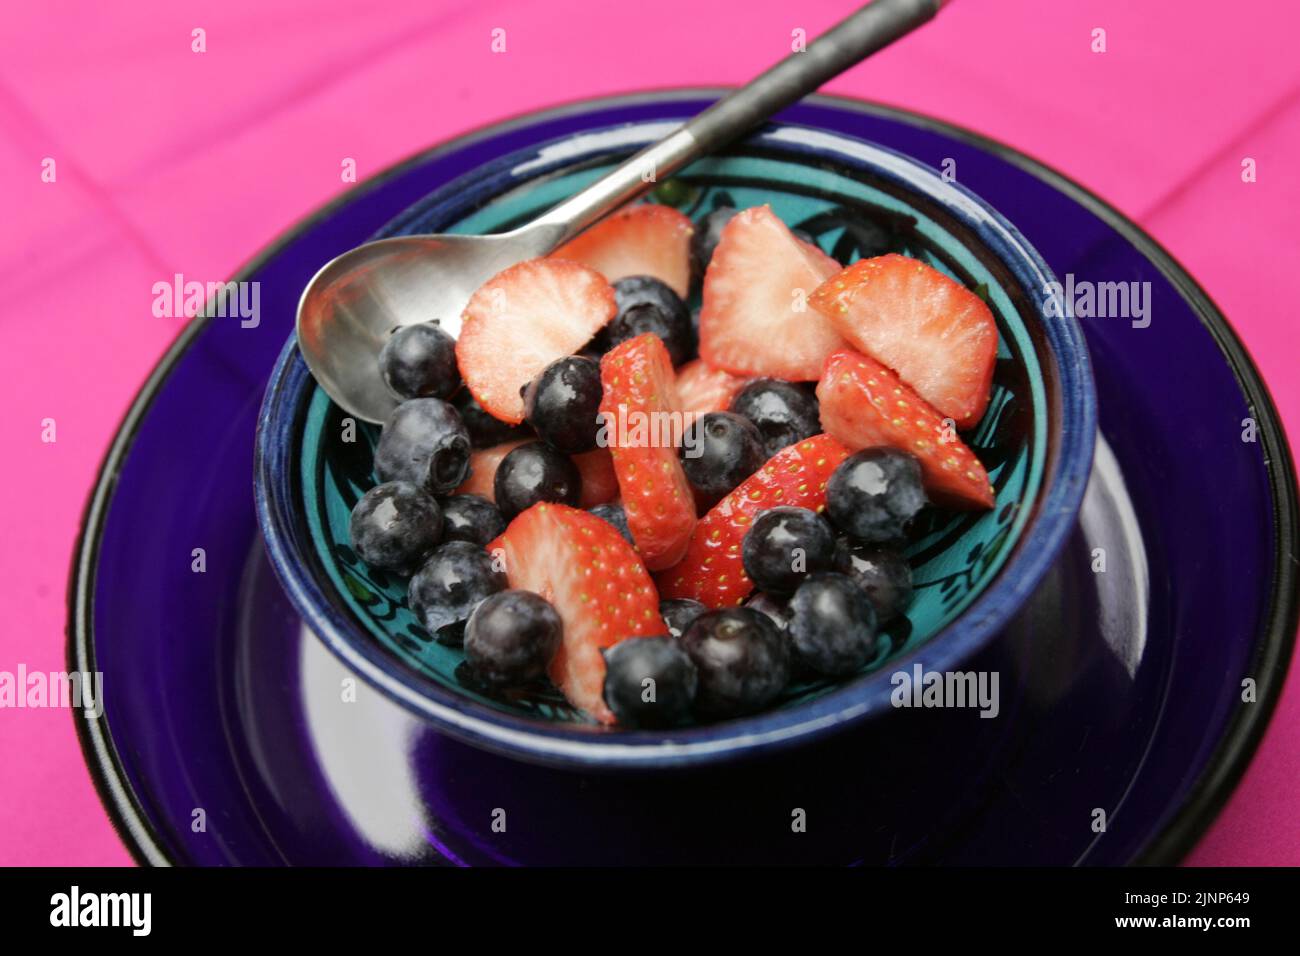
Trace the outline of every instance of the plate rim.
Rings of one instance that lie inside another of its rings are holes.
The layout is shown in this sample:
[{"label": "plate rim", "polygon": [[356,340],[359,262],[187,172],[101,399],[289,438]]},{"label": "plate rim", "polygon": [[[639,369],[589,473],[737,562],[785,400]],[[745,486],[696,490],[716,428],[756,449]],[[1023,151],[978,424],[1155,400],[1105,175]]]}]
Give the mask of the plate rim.
[{"label": "plate rim", "polygon": [[[1189,852],[1232,794],[1254,755],[1278,703],[1295,644],[1300,611],[1296,566],[1288,558],[1300,536],[1295,465],[1278,411],[1263,377],[1224,313],[1184,267],[1145,230],[1092,191],[1027,152],[950,121],[897,107],[841,95],[813,94],[802,103],[885,118],[967,142],[1029,173],[1092,212],[1160,270],[1210,333],[1253,411],[1270,456],[1266,465],[1272,508],[1275,565],[1266,615],[1254,644],[1253,665],[1259,691],[1256,706],[1237,710],[1187,794],[1134,855],[1132,862],[1141,865],[1177,863]],[[69,574],[66,654],[69,670],[94,670],[93,603],[95,575],[104,526],[120,471],[133,446],[138,429],[177,364],[207,325],[202,313],[187,323],[156,363],[128,407],[97,470],[79,525]],[[724,87],[674,87],[575,99],[547,108],[517,113],[449,138],[398,161],[294,222],[235,271],[234,282],[254,272],[309,228],[415,166],[505,132],[563,116],[622,106],[720,97],[729,91]],[[72,715],[86,767],[113,826],[137,864],[171,865],[173,861],[129,784],[107,723]]]}]

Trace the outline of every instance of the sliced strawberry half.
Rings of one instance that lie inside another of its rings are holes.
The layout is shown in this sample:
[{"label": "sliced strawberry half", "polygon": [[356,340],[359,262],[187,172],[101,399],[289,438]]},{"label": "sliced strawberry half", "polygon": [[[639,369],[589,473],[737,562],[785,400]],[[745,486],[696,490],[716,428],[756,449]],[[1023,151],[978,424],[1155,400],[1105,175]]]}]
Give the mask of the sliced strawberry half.
[{"label": "sliced strawberry half", "polygon": [[817,388],[822,426],[852,450],[883,445],[906,450],[920,459],[924,486],[932,501],[948,508],[990,509],[996,500],[985,468],[951,428],[945,428],[943,416],[887,368],[872,358],[845,349],[829,357],[823,377]]},{"label": "sliced strawberry half", "polygon": [[808,299],[824,280],[841,269],[838,263],[815,247],[798,239],[765,205],[744,210],[727,222],[706,272],[700,321],[700,356],[713,366],[741,376],[771,376],[793,381],[813,381],[819,378],[826,355],[845,344],[824,314],[810,307]]},{"label": "sliced strawberry half", "polygon": [[470,473],[462,484],[455,489],[455,494],[476,494],[495,502],[494,493],[494,484],[495,474],[501,462],[510,451],[532,439],[523,439],[472,451],[470,457]]},{"label": "sliced strawberry half", "polygon": [[513,265],[486,282],[472,296],[464,312],[456,353],[461,374],[475,399],[493,416],[513,424],[523,420],[523,401],[519,392],[549,363],[577,351],[615,315],[616,304],[612,286],[597,272],[578,263],[555,259],[533,259]]},{"label": "sliced strawberry half", "polygon": [[834,469],[848,456],[848,449],[829,435],[816,435],[781,450],[700,519],[688,551],[681,562],[655,576],[664,599],[692,598],[714,608],[739,605],[755,587],[743,568],[741,544],[754,518],[762,511],[777,506],[792,506],[824,511],[826,483]]},{"label": "sliced strawberry half", "polygon": [[552,257],[579,262],[603,274],[609,282],[635,275],[648,275],[663,281],[684,299],[688,296],[691,273],[690,262],[690,242],[694,228],[689,218],[671,207],[653,204],[643,204],[626,208],[613,214],[552,253]]},{"label": "sliced strawberry half", "polygon": [[592,514],[563,505],[538,503],[516,516],[503,534],[488,545],[488,552],[501,558],[510,587],[537,592],[554,606],[563,624],[563,644],[549,665],[549,675],[571,703],[605,724],[615,720],[603,700],[605,666],[602,650],[630,637],[668,633],[658,610],[659,600],[654,584],[639,557],[612,526]]},{"label": "sliced strawberry half", "polygon": [[999,336],[991,310],[979,296],[927,264],[895,253],[858,261],[824,282],[811,297],[812,306],[829,317],[837,331],[851,346],[890,367],[944,417],[952,418],[960,430],[977,424],[988,404]]},{"label": "sliced strawberry half", "polygon": [[572,460],[580,472],[582,484],[580,502],[581,508],[589,508],[615,500],[619,494],[619,488],[611,454],[607,448],[597,448],[588,452],[573,455]]},{"label": "sliced strawberry half", "polygon": [[732,399],[746,385],[747,379],[713,367],[700,358],[687,363],[677,370],[675,384],[681,408],[687,417],[729,409]]},{"label": "sliced strawberry half", "polygon": [[692,490],[681,466],[677,450],[684,422],[676,395],[671,360],[661,338],[648,332],[618,345],[601,359],[602,399],[600,407],[629,530],[648,568],[656,570],[679,562],[688,545],[697,519]]}]

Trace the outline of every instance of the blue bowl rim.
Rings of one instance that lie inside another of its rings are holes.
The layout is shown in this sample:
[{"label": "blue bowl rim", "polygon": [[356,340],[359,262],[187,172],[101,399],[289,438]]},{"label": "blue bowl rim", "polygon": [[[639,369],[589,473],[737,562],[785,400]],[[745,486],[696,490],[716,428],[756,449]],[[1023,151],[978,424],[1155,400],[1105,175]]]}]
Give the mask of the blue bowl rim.
[{"label": "blue bowl rim", "polygon": [[[1244,394],[1256,410],[1263,437],[1275,451],[1267,476],[1273,504],[1275,574],[1267,611],[1255,639],[1254,672],[1260,675],[1258,705],[1236,711],[1186,797],[1154,832],[1132,862],[1147,865],[1171,865],[1181,860],[1207,829],[1243,775],[1275,712],[1294,649],[1300,613],[1296,566],[1288,560],[1300,540],[1300,502],[1292,453],[1274,401],[1250,354],[1219,307],[1193,277],[1160,243],[1107,201],[1030,154],[962,126],[924,114],[848,97],[817,93],[804,101],[812,105],[889,119],[959,140],[985,150],[1064,194],[1114,229],[1170,281],[1217,343]],[[183,356],[198,340],[208,321],[202,314],[186,325],[155,366],[124,413],[89,491],[72,558],[68,589],[67,662],[69,669],[94,670],[97,650],[92,609],[99,551],[117,480],[149,408]],[[580,99],[487,124],[424,149],[396,163],[294,223],[238,269],[234,279],[248,279],[310,227],[413,166],[495,135],[538,122],[592,110],[659,102],[715,100],[729,91],[725,88],[687,87]],[[128,778],[108,720],[75,719],[73,723],[99,799],[133,858],[139,865],[168,865],[171,861]]]},{"label": "blue bowl rim", "polygon": [[[255,467],[257,513],[273,568],[310,627],[338,657],[380,690],[460,740],[514,757],[559,766],[644,769],[715,762],[810,740],[890,709],[889,673],[923,659],[929,670],[950,670],[985,646],[1028,598],[1052,564],[1072,530],[1091,469],[1096,427],[1096,398],[1083,331],[1065,308],[1061,319],[1043,316],[1042,292],[1054,278],[1049,267],[1013,225],[961,184],[944,182],[937,171],[887,147],[812,127],[784,123],[768,125],[745,140],[753,145],[870,168],[873,176],[935,204],[971,232],[1007,269],[1039,313],[1044,348],[1039,350],[1046,382],[1056,381],[1058,431],[1047,435],[1047,457],[1036,507],[1001,570],[962,615],[919,646],[881,669],[814,698],[777,710],[671,732],[631,731],[598,734],[589,729],[547,726],[474,702],[415,672],[380,647],[332,604],[309,569],[315,557],[294,550],[295,531],[285,505],[270,490],[296,480],[296,470],[281,458],[292,447],[312,380],[291,336],[276,364],[258,420]],[[537,144],[487,164],[488,169],[511,167],[550,144]],[[663,125],[661,121],[614,125],[608,129]],[[393,221],[409,220],[409,209]]]}]

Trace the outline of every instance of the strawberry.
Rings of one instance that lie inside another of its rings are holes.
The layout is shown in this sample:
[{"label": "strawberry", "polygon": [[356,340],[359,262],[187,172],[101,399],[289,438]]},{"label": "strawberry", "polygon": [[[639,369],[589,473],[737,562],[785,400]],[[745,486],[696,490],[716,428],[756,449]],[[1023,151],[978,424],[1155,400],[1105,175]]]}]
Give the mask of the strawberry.
[{"label": "strawberry", "polygon": [[747,379],[738,377],[720,369],[715,369],[701,358],[687,363],[677,370],[676,389],[681,408],[688,417],[701,414],[729,409],[732,399],[746,383]]},{"label": "strawberry", "polygon": [[494,482],[495,474],[501,462],[510,451],[532,439],[525,439],[500,444],[486,448],[474,450],[470,456],[470,473],[462,484],[455,489],[454,494],[476,494],[495,502],[494,491]]},{"label": "strawberry", "polygon": [[615,315],[616,305],[612,287],[599,273],[577,263],[554,259],[533,259],[511,266],[488,281],[474,293],[465,309],[456,354],[461,374],[474,397],[493,417],[516,424],[523,420],[523,401],[519,392],[549,363],[579,350]]},{"label": "strawberry", "polygon": [[686,556],[679,564],[656,575],[664,599],[692,598],[714,608],[739,605],[755,587],[742,566],[741,545],[753,519],[765,509],[786,505],[824,511],[826,483],[833,471],[848,455],[848,450],[835,439],[825,434],[814,436],[783,449],[723,499],[699,521]]},{"label": "strawberry", "polygon": [[611,525],[587,512],[559,504],[538,503],[518,514],[501,535],[488,545],[488,551],[502,561],[510,587],[528,590],[540,595],[553,604],[563,623],[563,643],[547,669],[552,680],[564,693],[568,701],[605,724],[615,721],[603,699],[605,664],[601,651],[629,637],[668,633],[658,610],[658,595],[648,572],[634,551]]},{"label": "strawberry", "polygon": [[929,265],[895,253],[858,261],[820,285],[809,302],[830,318],[836,330],[854,349],[871,356],[893,370],[944,417],[952,418],[960,430],[976,425],[987,407],[999,336],[992,313],[980,297]]},{"label": "strawberry", "polygon": [[690,248],[693,226],[689,218],[671,207],[643,203],[620,210],[554,251],[552,257],[579,262],[603,274],[610,283],[632,275],[648,275],[663,281],[684,299],[688,296],[691,275]]},{"label": "strawberry", "polygon": [[836,261],[793,235],[766,205],[740,211],[726,224],[705,275],[700,323],[700,356],[713,366],[741,376],[771,376],[793,381],[816,381],[826,356],[844,344],[825,315],[807,306],[807,297],[840,267]]},{"label": "strawberry", "polygon": [[677,448],[681,435],[682,419],[674,386],[672,362],[661,338],[646,332],[611,349],[601,360],[602,398],[600,408],[629,529],[648,568],[655,570],[675,564],[686,551],[696,519],[692,490],[679,461]]},{"label": "strawberry", "polygon": [[845,349],[830,356],[817,391],[823,428],[853,450],[884,445],[906,450],[920,459],[924,485],[931,500],[945,507],[970,509],[991,508],[994,503],[994,494],[985,468],[951,428],[945,429],[943,416],[883,365],[866,356]]},{"label": "strawberry", "polygon": [[619,489],[611,455],[607,448],[597,448],[588,452],[573,455],[572,460],[579,470],[582,482],[580,506],[585,509],[613,501],[618,497]]}]

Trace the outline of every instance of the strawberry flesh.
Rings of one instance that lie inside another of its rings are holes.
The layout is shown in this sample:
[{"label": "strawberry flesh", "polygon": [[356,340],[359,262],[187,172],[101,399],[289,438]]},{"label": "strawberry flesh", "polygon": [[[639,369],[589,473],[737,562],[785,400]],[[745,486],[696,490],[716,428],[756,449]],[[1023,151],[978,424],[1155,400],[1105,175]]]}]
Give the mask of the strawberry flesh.
[{"label": "strawberry flesh", "polygon": [[630,532],[648,568],[656,570],[679,562],[689,544],[696,520],[693,494],[678,457],[683,419],[676,394],[671,359],[661,339],[648,332],[618,345],[601,359],[602,399],[600,410],[604,418],[608,443]]},{"label": "strawberry flesh", "polygon": [[659,599],[654,584],[639,557],[610,524],[587,512],[558,504],[538,503],[516,516],[504,533],[488,545],[488,551],[502,561],[510,587],[524,589],[539,594],[554,606],[563,624],[563,642],[547,671],[570,703],[604,724],[615,720],[602,698],[606,664],[601,651],[629,637],[662,635],[668,632],[659,612]]},{"label": "strawberry flesh", "polygon": [[741,211],[726,224],[705,275],[700,323],[700,356],[711,365],[739,376],[770,376],[792,381],[817,381],[826,356],[845,344],[826,316],[808,305],[808,297],[829,277],[841,269],[838,263],[815,247],[798,239],[765,205]]},{"label": "strawberry flesh", "polygon": [[683,365],[676,373],[676,389],[681,408],[689,420],[696,416],[707,413],[728,410],[734,397],[746,385],[747,379],[735,376],[723,370],[714,368],[702,359],[697,359]]},{"label": "strawberry flesh", "polygon": [[470,473],[463,483],[455,489],[455,494],[476,494],[495,502],[494,491],[494,481],[496,472],[501,462],[510,451],[532,439],[526,439],[504,443],[486,448],[474,450],[470,456]]},{"label": "strawberry flesh", "polygon": [[919,458],[925,490],[935,504],[958,509],[985,509],[993,507],[995,497],[985,468],[950,427],[945,427],[943,416],[889,370],[872,358],[845,349],[829,357],[823,377],[817,388],[822,426],[852,450],[885,445],[907,451]]},{"label": "strawberry flesh", "polygon": [[517,424],[523,420],[524,405],[519,391],[552,361],[577,352],[615,315],[616,306],[613,288],[598,272],[577,263],[559,259],[537,259],[521,262],[496,275],[474,293],[465,310],[456,353],[461,374],[477,402],[499,420]]},{"label": "strawberry flesh", "polygon": [[821,284],[810,300],[813,307],[830,318],[836,330],[852,347],[886,365],[942,415],[953,419],[959,430],[976,425],[987,407],[999,339],[993,315],[981,297],[925,263],[895,253],[858,261]]},{"label": "strawberry flesh", "polygon": [[755,587],[743,568],[741,544],[754,518],[765,509],[786,505],[822,512],[825,508],[825,486],[832,472],[848,456],[848,450],[837,440],[823,433],[784,448],[701,518],[683,561],[655,576],[664,599],[693,598],[714,609],[741,604]]},{"label": "strawberry flesh", "polygon": [[691,275],[690,248],[693,226],[689,218],[671,207],[653,204],[642,204],[620,210],[553,252],[552,257],[579,262],[601,273],[611,283],[630,276],[649,275],[667,284],[684,300],[688,295]]},{"label": "strawberry flesh", "polygon": [[618,497],[619,489],[611,455],[607,448],[598,448],[588,452],[573,455],[572,460],[577,467],[581,476],[581,489],[580,506],[585,509],[614,501]]}]

